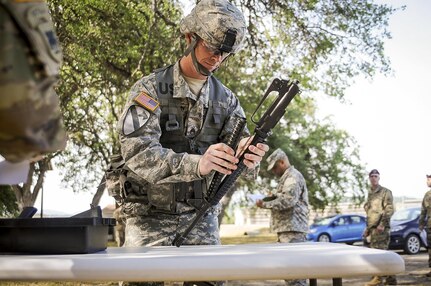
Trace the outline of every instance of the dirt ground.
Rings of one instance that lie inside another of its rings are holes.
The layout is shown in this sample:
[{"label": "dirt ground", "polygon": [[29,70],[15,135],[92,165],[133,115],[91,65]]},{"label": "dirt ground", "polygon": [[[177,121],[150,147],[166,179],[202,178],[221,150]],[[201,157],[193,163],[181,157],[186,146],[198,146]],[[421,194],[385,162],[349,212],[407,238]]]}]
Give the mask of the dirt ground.
[{"label": "dirt ground", "polygon": [[[408,285],[427,286],[431,286],[431,279],[424,275],[430,271],[428,267],[428,253],[424,250],[416,255],[408,255],[398,252],[404,260],[406,269],[404,273],[397,275],[398,285]],[[284,281],[278,280],[268,280],[264,281],[229,281],[227,286],[285,286]],[[362,286],[372,278],[370,277],[360,277],[356,278],[347,278],[343,279],[343,285],[350,286]],[[316,281],[318,286],[327,286],[332,285],[332,280],[321,279]]]}]

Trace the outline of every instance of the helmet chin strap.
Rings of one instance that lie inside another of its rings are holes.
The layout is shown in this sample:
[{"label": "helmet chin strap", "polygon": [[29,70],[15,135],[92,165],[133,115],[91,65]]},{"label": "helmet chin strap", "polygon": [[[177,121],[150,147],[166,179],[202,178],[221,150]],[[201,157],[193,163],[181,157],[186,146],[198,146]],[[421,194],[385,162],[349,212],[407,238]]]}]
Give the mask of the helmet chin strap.
[{"label": "helmet chin strap", "polygon": [[192,36],[192,41],[188,48],[187,49],[184,54],[186,56],[190,53],[191,53],[192,59],[193,64],[195,68],[201,75],[206,76],[208,77],[212,75],[212,74],[213,73],[208,70],[201,64],[198,61],[195,54],[195,49],[198,42],[198,39],[196,35],[194,33]]},{"label": "helmet chin strap", "polygon": [[207,77],[212,76],[213,72],[217,70],[224,61],[232,55],[233,54],[229,54],[226,58],[224,58],[218,67],[212,72],[211,72],[207,69],[201,64],[198,61],[195,54],[195,49],[199,39],[194,33],[192,36],[192,40],[189,46],[186,50],[184,54],[184,56],[186,56],[191,53],[192,59],[193,64],[196,70],[202,75]]}]

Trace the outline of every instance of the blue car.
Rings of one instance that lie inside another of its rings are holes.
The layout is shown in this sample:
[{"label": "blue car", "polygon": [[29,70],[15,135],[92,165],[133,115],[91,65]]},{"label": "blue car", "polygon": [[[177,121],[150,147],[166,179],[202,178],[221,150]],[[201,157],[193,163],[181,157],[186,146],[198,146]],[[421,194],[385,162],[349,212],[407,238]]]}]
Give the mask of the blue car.
[{"label": "blue car", "polygon": [[410,208],[401,210],[395,212],[391,219],[391,227],[390,242],[389,249],[402,249],[408,254],[415,254],[419,253],[421,247],[427,247],[426,232],[419,230],[419,216],[422,208]]},{"label": "blue car", "polygon": [[362,241],[362,235],[364,231],[366,226],[366,222],[365,217],[360,215],[353,214],[351,215],[337,215],[323,218],[314,223],[310,226],[309,231],[307,235],[307,240],[311,241],[324,242],[341,242],[349,244],[356,242]]}]

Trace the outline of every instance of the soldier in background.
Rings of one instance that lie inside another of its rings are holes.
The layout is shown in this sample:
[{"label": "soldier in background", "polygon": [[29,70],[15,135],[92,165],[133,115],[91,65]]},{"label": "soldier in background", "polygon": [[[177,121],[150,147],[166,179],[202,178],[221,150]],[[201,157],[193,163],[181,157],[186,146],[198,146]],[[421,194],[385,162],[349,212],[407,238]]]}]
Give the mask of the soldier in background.
[{"label": "soldier in background", "polygon": [[[429,257],[428,262],[430,269],[431,267],[431,218],[430,220],[431,212],[431,188],[429,191],[425,193],[422,203],[422,207],[419,222],[419,228],[421,231],[425,229],[427,235],[428,253]],[[427,185],[430,189],[431,187],[431,175],[426,175],[427,181]],[[426,274],[427,277],[431,277],[431,272],[430,272]]]},{"label": "soldier in background", "polygon": [[[285,243],[289,243],[302,242],[306,241],[306,234],[308,230],[309,211],[308,204],[308,193],[304,177],[298,170],[291,166],[287,155],[280,149],[276,149],[267,159],[268,165],[268,170],[278,177],[280,177],[277,189],[272,196],[256,201],[256,205],[261,208],[271,209],[271,230],[278,233],[278,242]],[[286,285],[291,285],[298,286],[307,285],[306,280],[286,280]]]},{"label": "soldier in background", "polygon": [[47,5],[42,1],[17,1],[5,0],[0,2],[0,155],[10,162],[20,162],[24,160],[33,160],[41,155],[63,149],[66,143],[66,135],[63,125],[60,111],[58,98],[53,88],[58,79],[60,66],[62,61],[62,55]]},{"label": "soldier in background", "polygon": [[[380,175],[379,170],[374,169],[369,172],[369,178],[371,185],[371,190],[369,191],[367,200],[364,207],[367,217],[367,226],[363,234],[364,238],[369,236],[369,247],[379,249],[387,250],[390,242],[390,219],[394,212],[393,199],[392,192],[388,189],[379,185]],[[386,285],[397,285],[397,281],[395,276],[387,276],[384,283],[384,276],[374,276],[371,281],[370,281],[364,285],[367,286]]]},{"label": "soldier in background", "polygon": [[[235,156],[235,150],[223,143],[223,139],[231,130],[233,116],[245,118],[245,115],[236,96],[217,79],[212,75],[227,58],[241,49],[245,37],[246,29],[245,19],[239,9],[226,0],[202,0],[195,7],[180,23],[180,30],[189,45],[183,57],[174,64],[160,69],[138,81],[132,88],[130,97],[118,124],[125,174],[121,196],[123,200],[122,209],[126,219],[125,240],[124,246],[131,247],[162,245],[171,245],[177,232],[183,232],[193,218],[203,199],[208,199],[206,191],[215,170],[224,174],[231,174],[237,167],[238,160]],[[190,233],[184,242],[185,245],[211,245],[220,244],[218,224],[219,204],[209,209],[203,218]],[[255,146],[248,146],[250,153],[246,155],[244,163],[249,169],[254,169],[270,147],[260,143]],[[239,150],[247,146],[248,131],[245,131],[239,146]],[[164,283],[153,283],[150,285],[159,285]]]}]

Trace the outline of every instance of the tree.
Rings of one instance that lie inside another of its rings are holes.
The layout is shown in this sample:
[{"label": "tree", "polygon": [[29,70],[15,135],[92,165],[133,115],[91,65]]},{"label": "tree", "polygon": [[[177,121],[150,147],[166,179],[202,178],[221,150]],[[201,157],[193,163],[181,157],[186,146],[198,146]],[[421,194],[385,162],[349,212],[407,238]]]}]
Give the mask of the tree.
[{"label": "tree", "polygon": [[19,211],[18,206],[16,202],[16,198],[11,186],[5,185],[0,185],[0,217],[13,217],[17,215]]},{"label": "tree", "polygon": [[107,165],[111,155],[119,152],[116,125],[123,107],[128,97],[128,92],[132,84],[143,75],[163,65],[167,56],[172,59],[179,55],[174,53],[181,48],[176,23],[181,15],[179,8],[176,4],[168,1],[117,1],[113,2],[101,1],[68,1],[51,0],[50,5],[64,53],[64,62],[61,75],[61,82],[58,89],[64,112],[65,123],[70,135],[68,146],[58,163],[65,175],[65,181],[75,190],[87,190],[100,180],[103,170]]},{"label": "tree", "polygon": [[[34,204],[43,186],[45,176],[47,171],[52,170],[51,160],[56,154],[52,154],[36,162],[30,162],[29,169],[26,181],[20,184],[8,186],[0,186],[0,215],[5,216],[13,216],[22,211],[24,207],[34,206]],[[14,199],[11,201],[10,192],[14,193]]]},{"label": "tree", "polygon": [[248,40],[250,51],[246,67],[264,65],[267,70],[278,71],[283,74],[287,72],[299,80],[304,88],[323,91],[329,95],[341,97],[345,88],[353,82],[356,76],[360,74],[372,77],[377,72],[390,73],[389,61],[384,54],[384,40],[391,37],[387,29],[389,16],[399,9],[386,5],[377,4],[372,0],[357,1],[335,0],[315,0],[311,1],[297,0],[282,1],[274,0],[267,1],[259,0],[236,0],[248,14],[250,36]]},{"label": "tree", "polygon": [[[314,115],[315,106],[308,93],[315,90],[323,91],[332,96],[342,97],[344,89],[360,74],[371,77],[377,72],[390,73],[389,61],[384,54],[383,41],[390,36],[387,30],[387,19],[397,10],[387,5],[374,4],[371,0],[357,1],[327,0],[313,1],[293,0],[289,1],[237,0],[237,4],[247,15],[249,35],[245,51],[230,58],[224,67],[216,75],[239,96],[249,119],[260,96],[273,76],[282,74],[300,80],[303,93],[292,105],[284,123],[279,126],[270,140],[271,147],[284,146],[297,167],[307,174],[307,178],[311,183],[312,205],[321,208],[330,201],[336,202],[342,194],[352,189],[356,191],[361,188],[362,174],[355,142],[346,132],[333,128],[329,120],[318,122]],[[70,137],[67,150],[61,154],[59,165],[65,173],[65,180],[76,190],[89,190],[99,180],[110,156],[118,151],[118,140],[115,130],[115,126],[131,85],[141,76],[178,58],[184,49],[178,29],[179,20],[183,15],[178,1],[150,1],[127,0],[110,2],[98,0],[73,1],[69,0],[50,0],[49,3],[64,52],[64,62],[58,91]],[[346,178],[345,172],[351,173]]]}]

